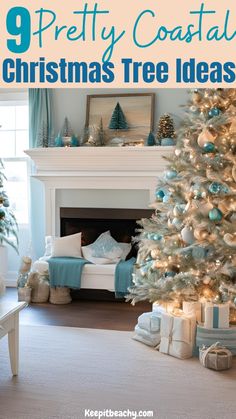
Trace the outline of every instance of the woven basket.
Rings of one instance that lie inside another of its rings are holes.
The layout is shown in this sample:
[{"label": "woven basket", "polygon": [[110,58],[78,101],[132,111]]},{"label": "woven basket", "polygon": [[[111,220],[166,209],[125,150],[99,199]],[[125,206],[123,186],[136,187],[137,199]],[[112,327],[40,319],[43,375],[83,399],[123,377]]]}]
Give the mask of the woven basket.
[{"label": "woven basket", "polygon": [[49,284],[47,280],[45,279],[43,275],[42,275],[37,272],[31,272],[28,278],[27,285],[32,288],[31,298],[31,302],[34,303],[44,303],[48,302],[49,296]]},{"label": "woven basket", "polygon": [[71,302],[72,300],[70,294],[70,289],[65,287],[58,287],[54,288],[50,288],[50,303],[55,304],[67,304]]}]

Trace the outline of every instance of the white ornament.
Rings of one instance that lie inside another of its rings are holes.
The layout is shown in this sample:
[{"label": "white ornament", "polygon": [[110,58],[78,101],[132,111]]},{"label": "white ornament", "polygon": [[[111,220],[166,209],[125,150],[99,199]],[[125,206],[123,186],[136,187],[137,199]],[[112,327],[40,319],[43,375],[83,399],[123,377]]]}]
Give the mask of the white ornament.
[{"label": "white ornament", "polygon": [[213,205],[209,202],[206,203],[202,205],[200,205],[199,210],[202,215],[206,216],[208,215],[210,210],[213,209]]},{"label": "white ornament", "polygon": [[232,176],[235,182],[236,182],[236,165],[234,165],[232,169]]},{"label": "white ornament", "polygon": [[203,278],[203,282],[205,285],[209,285],[211,281],[211,278],[208,276],[206,276]]},{"label": "white ornament", "polygon": [[230,220],[233,224],[234,223],[236,222],[236,213],[233,213],[231,217],[230,216]]},{"label": "white ornament", "polygon": [[172,226],[173,225],[178,229],[180,229],[182,225],[182,222],[179,218],[175,217],[172,222]]},{"label": "white ornament", "polygon": [[200,134],[197,141],[199,146],[202,147],[208,142],[214,143],[216,137],[207,129],[204,129]]},{"label": "white ornament", "polygon": [[236,247],[236,233],[232,234],[227,233],[227,234],[224,235],[224,240],[227,245],[231,247]]},{"label": "white ornament", "polygon": [[181,236],[184,242],[188,244],[192,244],[193,243],[195,239],[194,238],[193,230],[190,227],[186,226],[182,229],[181,234]]},{"label": "white ornament", "polygon": [[175,151],[175,155],[178,157],[179,155],[180,157],[181,151],[180,149],[176,149]]}]

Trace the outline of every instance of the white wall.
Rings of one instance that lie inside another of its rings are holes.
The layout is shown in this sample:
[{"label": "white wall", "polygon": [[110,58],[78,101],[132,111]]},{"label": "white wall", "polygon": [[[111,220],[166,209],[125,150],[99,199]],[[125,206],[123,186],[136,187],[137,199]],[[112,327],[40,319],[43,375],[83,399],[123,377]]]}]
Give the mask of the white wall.
[{"label": "white wall", "polygon": [[90,94],[122,93],[128,93],[141,92],[139,93],[156,92],[155,127],[160,117],[164,113],[171,113],[177,125],[178,123],[183,111],[180,105],[186,105],[188,97],[188,89],[159,89],[153,90],[141,89],[137,90],[127,89],[114,89],[111,91],[108,89],[53,89],[53,101],[55,125],[55,134],[57,135],[63,125],[64,119],[67,115],[71,123],[73,129],[76,134],[81,134],[85,123],[86,109],[86,96]]}]

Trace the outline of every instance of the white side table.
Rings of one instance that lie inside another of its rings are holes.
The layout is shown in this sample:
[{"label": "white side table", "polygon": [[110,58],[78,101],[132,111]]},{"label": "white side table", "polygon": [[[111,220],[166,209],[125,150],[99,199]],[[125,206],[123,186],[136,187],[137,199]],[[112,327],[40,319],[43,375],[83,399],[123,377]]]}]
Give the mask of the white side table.
[{"label": "white side table", "polygon": [[17,375],[18,374],[19,354],[19,313],[23,308],[27,306],[27,303],[23,302],[15,303],[11,303],[0,301],[0,339],[8,333],[8,342],[10,359],[12,374]]}]

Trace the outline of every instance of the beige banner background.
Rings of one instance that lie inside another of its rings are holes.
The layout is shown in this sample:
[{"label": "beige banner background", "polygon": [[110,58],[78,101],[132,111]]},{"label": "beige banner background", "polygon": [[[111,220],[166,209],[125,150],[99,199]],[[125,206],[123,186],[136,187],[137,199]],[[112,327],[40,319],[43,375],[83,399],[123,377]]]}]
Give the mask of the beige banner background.
[{"label": "beige banner background", "polygon": [[[157,42],[148,48],[139,48],[134,44],[132,34],[135,22],[138,16],[143,10],[150,9],[155,13],[156,17],[152,18],[148,15],[143,20],[139,32],[143,42],[147,42],[154,38],[159,26],[164,25],[170,29],[176,26],[183,26],[184,31],[189,23],[197,24],[198,18],[190,15],[190,11],[199,10],[203,2],[206,10],[215,10],[216,14],[204,16],[203,21],[203,36],[212,27],[218,25],[222,34],[224,28],[226,12],[230,11],[228,26],[228,33],[232,34],[236,29],[236,9],[235,0],[216,1],[212,0],[201,1],[193,0],[97,0],[99,9],[109,10],[109,14],[97,19],[96,33],[97,39],[95,43],[91,41],[91,17],[87,22],[86,41],[69,42],[63,34],[57,42],[54,38],[55,26],[68,26],[77,25],[81,30],[81,17],[72,13],[77,10],[82,10],[87,2],[89,10],[93,10],[95,1],[68,0],[64,2],[49,0],[43,0],[35,2],[31,0],[10,0],[1,2],[0,25],[0,45],[1,49],[0,70],[0,87],[17,87],[19,83],[6,84],[2,79],[2,63],[7,57],[19,58],[27,62],[39,61],[39,57],[45,57],[46,61],[53,61],[58,62],[62,57],[69,61],[88,62],[95,61],[102,62],[102,56],[109,43],[100,39],[101,30],[105,26],[109,29],[115,25],[117,35],[125,30],[125,34],[115,47],[112,60],[115,66],[115,81],[110,84],[102,83],[70,84],[57,82],[56,84],[47,83],[42,84],[36,82],[30,86],[41,87],[142,87],[150,88],[161,87],[180,87],[193,86],[189,84],[176,84],[176,78],[175,65],[177,57],[187,62],[190,58],[195,58],[196,62],[204,61],[208,63],[218,61],[223,64],[228,61],[236,62],[236,38],[230,42],[225,40],[208,42],[204,39],[201,43],[196,39],[190,43],[167,40],[163,42]],[[32,35],[30,49],[25,53],[17,55],[9,52],[6,40],[12,38],[6,31],[6,17],[9,9],[15,6],[25,7],[31,12],[32,26],[32,32],[37,31],[39,15],[34,12],[42,8],[53,10],[56,14],[56,21],[52,27],[43,33],[43,47],[39,48],[38,37]],[[124,83],[124,74],[121,58],[132,58],[133,61],[152,62],[156,64],[161,61],[167,62],[169,66],[169,79],[167,83],[161,84],[155,81],[149,85],[142,80],[142,71],[138,83]],[[209,83],[202,84],[195,81],[194,86],[208,87],[217,85]],[[221,83],[221,87],[235,87],[235,83],[231,84]],[[24,88],[31,84],[23,84]]]}]

